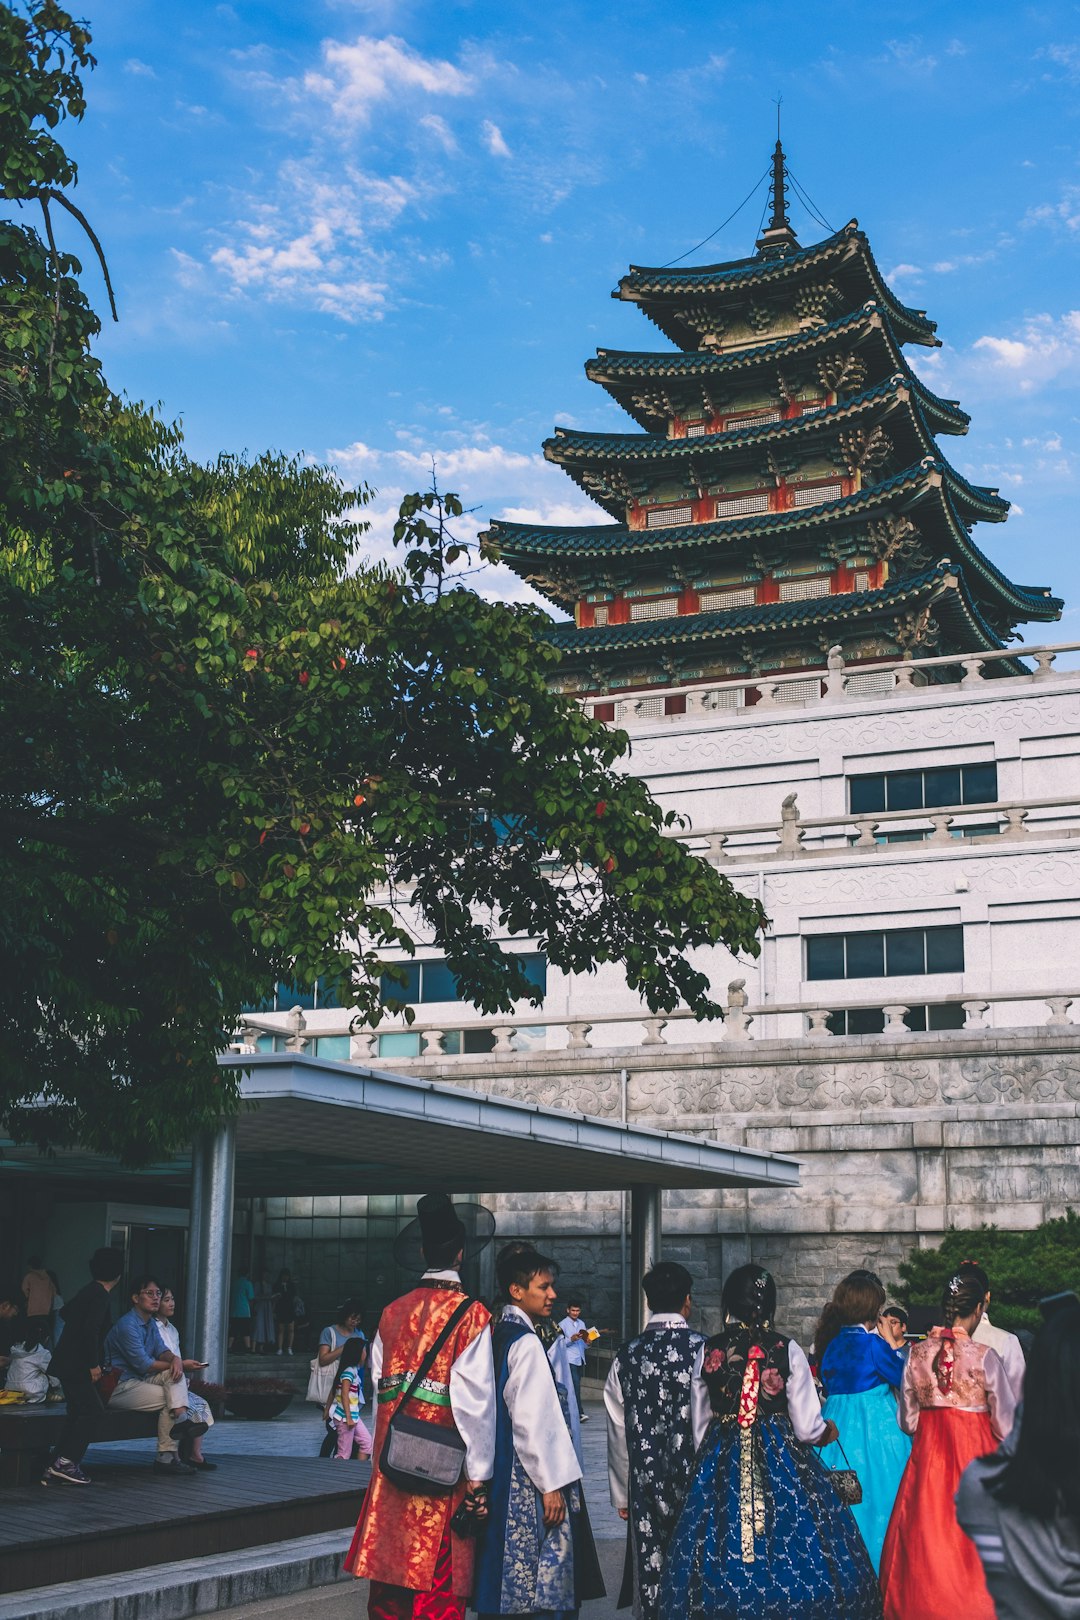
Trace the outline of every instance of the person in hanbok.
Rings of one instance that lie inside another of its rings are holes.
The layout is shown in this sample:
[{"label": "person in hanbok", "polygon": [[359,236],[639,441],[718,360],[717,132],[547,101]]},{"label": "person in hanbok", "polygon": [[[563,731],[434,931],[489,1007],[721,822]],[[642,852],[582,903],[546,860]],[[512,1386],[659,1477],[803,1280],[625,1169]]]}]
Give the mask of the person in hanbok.
[{"label": "person in hanbok", "polygon": [[705,1337],[688,1326],[692,1305],[692,1276],[677,1262],[660,1261],[642,1279],[649,1315],[644,1331],[617,1349],[605,1386],[609,1483],[612,1504],[627,1523],[626,1555],[618,1608],[633,1606],[634,1620],[656,1620],[662,1563],[694,1463],[695,1447],[691,1409],[691,1382],[695,1359]]},{"label": "person in hanbok", "polygon": [[994,1350],[976,1342],[972,1336],[981,1318],[989,1286],[984,1271],[966,1264],[947,1281],[942,1298],[943,1325],[932,1328],[927,1338],[911,1347],[901,1386],[899,1421],[914,1441],[892,1513],[880,1564],[885,1620],[953,1620],[961,1613],[965,1620],[996,1620],[976,1548],[959,1527],[953,1500],[963,1472],[971,1461],[992,1451],[1012,1431],[1015,1397],[1004,1365]]},{"label": "person in hanbok", "polygon": [[843,1437],[842,1445],[835,1442],[821,1451],[821,1460],[830,1469],[854,1468],[861,1485],[862,1500],[851,1507],[875,1569],[879,1569],[882,1547],[899,1486],[912,1445],[897,1423],[897,1395],[902,1377],[905,1358],[878,1333],[879,1318],[887,1296],[883,1285],[873,1272],[858,1269],[839,1282],[819,1321],[814,1340],[814,1353],[826,1395],[823,1416],[834,1422]]},{"label": "person in hanbok", "polygon": [[[416,1218],[395,1239],[394,1258],[403,1269],[428,1265],[417,1287],[384,1308],[371,1348],[369,1365],[376,1397],[372,1474],[344,1569],[356,1577],[369,1579],[368,1612],[370,1620],[463,1620],[473,1585],[475,1540],[459,1534],[464,1514],[475,1531],[486,1517],[495,1441],[495,1393],[488,1309],[473,1299],[445,1340],[421,1386],[412,1387],[424,1359],[467,1296],[462,1286],[458,1267],[484,1249],[494,1233],[494,1220],[482,1205],[455,1205],[445,1194],[433,1193],[419,1199]],[[406,1396],[408,1415],[457,1432],[465,1446],[464,1475],[452,1491],[440,1495],[406,1492],[381,1471],[379,1464],[390,1420]]]},{"label": "person in hanbok", "polygon": [[[750,1263],[728,1277],[721,1297],[726,1326],[698,1349],[690,1394],[697,1451],[696,1467],[670,1541],[660,1587],[659,1620],[880,1620],[882,1599],[860,1531],[813,1447],[837,1439],[836,1426],[824,1419],[807,1358],[797,1343],[773,1329],[777,1289],[769,1272]],[[913,1606],[907,1620],[921,1619],[921,1610]]]},{"label": "person in hanbok", "polygon": [[488,1521],[479,1551],[474,1605],[480,1616],[532,1615],[553,1617],[574,1615],[583,1599],[605,1595],[581,1485],[582,1469],[571,1439],[567,1391],[560,1391],[535,1325],[550,1318],[555,1295],[555,1263],[535,1250],[512,1244],[498,1254],[496,1273],[502,1295],[509,1301],[493,1331],[496,1390],[496,1439]]}]

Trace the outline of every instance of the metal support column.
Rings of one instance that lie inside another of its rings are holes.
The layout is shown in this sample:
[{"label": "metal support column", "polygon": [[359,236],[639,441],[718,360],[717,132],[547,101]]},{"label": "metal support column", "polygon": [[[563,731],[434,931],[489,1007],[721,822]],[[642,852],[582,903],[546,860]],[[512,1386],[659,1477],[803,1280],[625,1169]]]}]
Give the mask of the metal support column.
[{"label": "metal support column", "polygon": [[203,1156],[200,1209],[198,1220],[199,1240],[198,1284],[198,1358],[208,1363],[205,1375],[208,1382],[224,1382],[229,1319],[229,1296],[232,1242],[235,1156],[235,1121],[230,1120],[204,1138],[200,1145]]},{"label": "metal support column", "polygon": [[662,1229],[662,1195],[660,1187],[655,1185],[634,1186],[631,1190],[631,1295],[637,1294],[638,1310],[631,1309],[631,1317],[637,1319],[641,1328],[645,1325],[648,1309],[641,1291],[641,1278],[661,1259]]},{"label": "metal support column", "polygon": [[196,1355],[201,1341],[201,1226],[205,1196],[205,1139],[201,1137],[192,1142],[191,1165],[191,1185],[185,1275],[184,1314],[179,1324],[183,1344],[190,1347],[189,1354]]}]

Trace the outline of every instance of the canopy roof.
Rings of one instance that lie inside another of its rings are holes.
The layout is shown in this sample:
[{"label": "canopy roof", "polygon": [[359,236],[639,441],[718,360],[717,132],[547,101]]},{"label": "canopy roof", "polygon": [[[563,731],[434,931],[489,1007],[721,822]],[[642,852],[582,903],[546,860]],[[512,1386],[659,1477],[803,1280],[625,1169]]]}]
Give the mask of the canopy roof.
[{"label": "canopy roof", "polygon": [[[641,1185],[675,1188],[770,1187],[786,1190],[798,1186],[799,1166],[792,1159],[473,1092],[361,1066],[290,1053],[228,1054],[218,1059],[222,1067],[242,1069],[241,1095],[245,1105],[236,1120],[236,1190],[242,1196],[336,1193],[389,1194],[441,1190],[476,1193],[621,1190]],[[187,1156],[130,1173],[104,1157],[71,1149],[44,1160],[32,1146],[3,1145],[3,1174],[44,1174],[58,1181],[117,1193],[175,1188],[185,1196],[192,1173]]]},{"label": "canopy roof", "polygon": [[611,296],[641,304],[651,319],[674,341],[685,347],[695,347],[694,333],[680,320],[680,311],[705,299],[731,304],[751,296],[760,297],[775,289],[778,293],[827,278],[837,284],[849,308],[873,297],[888,311],[901,341],[914,341],[927,346],[937,346],[936,325],[924,312],[899,303],[885,282],[866,237],[854,218],[838,232],[821,242],[774,259],[756,257],[709,266],[685,268],[631,266]]}]

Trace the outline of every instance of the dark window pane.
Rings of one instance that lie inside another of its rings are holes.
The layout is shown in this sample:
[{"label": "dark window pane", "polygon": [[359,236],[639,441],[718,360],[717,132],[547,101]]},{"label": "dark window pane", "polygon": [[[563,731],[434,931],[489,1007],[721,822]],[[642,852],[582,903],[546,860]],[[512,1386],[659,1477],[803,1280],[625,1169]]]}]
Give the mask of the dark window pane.
[{"label": "dark window pane", "polygon": [[885,810],[885,779],[883,774],[874,774],[849,778],[850,808],[851,814],[859,814],[876,812]]},{"label": "dark window pane", "polygon": [[837,1011],[829,1014],[826,1020],[826,1027],[833,1036],[841,1036],[847,1033],[846,1020],[847,1016],[844,1011]]},{"label": "dark window pane", "polygon": [[886,972],[888,976],[922,974],[926,971],[924,945],[925,930],[919,929],[895,929],[886,933],[887,955]]},{"label": "dark window pane", "polygon": [[878,976],[884,973],[884,937],[881,931],[868,931],[846,935],[847,951],[847,978]]},{"label": "dark window pane", "polygon": [[807,955],[806,975],[808,980],[844,978],[844,937],[840,935],[809,936],[806,941]]},{"label": "dark window pane", "polygon": [[847,1026],[849,1035],[881,1034],[884,1028],[885,1017],[882,1009],[852,1009],[847,1011]]},{"label": "dark window pane", "polygon": [[460,1055],[462,1032],[458,1030],[444,1031],[443,1042],[443,1050],[448,1055]]},{"label": "dark window pane", "polygon": [[456,1001],[460,999],[456,980],[444,961],[426,961],[420,965],[422,974],[420,1000],[424,1002],[439,1001]]},{"label": "dark window pane", "polygon": [[987,803],[996,802],[998,795],[996,763],[963,766],[963,803]]},{"label": "dark window pane", "polygon": [[887,778],[887,809],[894,810],[917,809],[923,807],[923,774],[919,771],[890,773]]},{"label": "dark window pane", "polygon": [[964,1027],[965,1015],[963,1006],[959,1003],[947,1003],[928,1007],[928,1027],[933,1030],[959,1029]]},{"label": "dark window pane", "polygon": [[412,1004],[420,1000],[420,965],[414,961],[394,965],[400,967],[404,972],[405,980],[404,984],[384,974],[380,983],[380,993],[383,999],[393,999]]},{"label": "dark window pane", "polygon": [[876,835],[876,841],[892,844],[923,842],[927,836],[924,830],[916,829],[912,830],[905,830]]},{"label": "dark window pane", "polygon": [[490,1030],[471,1030],[467,1029],[462,1032],[462,1050],[466,1053],[487,1053],[494,1050],[495,1040],[494,1033]]},{"label": "dark window pane", "polygon": [[924,771],[924,803],[926,807],[949,806],[961,803],[961,770],[957,767],[936,769]]},{"label": "dark window pane", "polygon": [[525,955],[520,961],[528,981],[546,995],[547,988],[547,958],[540,954]]},{"label": "dark window pane", "polygon": [[338,995],[338,988],[330,982],[321,979],[316,981],[315,990],[315,1004],[318,1009],[338,1008],[341,1004]]},{"label": "dark window pane", "polygon": [[904,1017],[904,1022],[909,1029],[921,1031],[927,1029],[927,1007],[923,1005],[910,1007]]},{"label": "dark window pane", "polygon": [[314,987],[303,987],[281,981],[276,988],[277,1011],[287,1011],[297,1006],[305,1010],[313,1010],[315,1005]]},{"label": "dark window pane", "polygon": [[932,928],[926,930],[926,972],[931,973],[962,972],[964,967],[963,929],[961,925]]}]

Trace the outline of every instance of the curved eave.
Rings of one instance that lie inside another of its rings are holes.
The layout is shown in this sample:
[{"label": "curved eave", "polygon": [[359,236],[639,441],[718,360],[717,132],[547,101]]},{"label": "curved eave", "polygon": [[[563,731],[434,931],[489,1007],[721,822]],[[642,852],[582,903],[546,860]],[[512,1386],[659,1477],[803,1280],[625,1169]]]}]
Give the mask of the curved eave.
[{"label": "curved eave", "polygon": [[678,350],[658,353],[602,350],[584,363],[587,379],[598,384],[649,433],[658,418],[634,404],[632,394],[644,385],[670,389],[713,381],[723,384],[764,373],[774,380],[776,365],[812,356],[816,350],[827,349],[837,337],[852,337],[861,344],[876,338],[881,346],[885,377],[899,372],[916,395],[932,432],[965,435],[972,419],[957,402],[934,394],[910,367],[885,315],[873,305],[848,318],[758,347],[719,352]]},{"label": "curved eave", "polygon": [[748,259],[680,270],[632,265],[611,296],[640,304],[651,319],[677,343],[678,307],[691,299],[709,298],[728,299],[743,291],[780,288],[803,280],[807,272],[832,268],[839,271],[857,261],[870,292],[888,309],[899,336],[929,346],[937,346],[936,324],[923,313],[899,302],[883,278],[866,237],[854,219],[833,236],[774,260]]},{"label": "curved eave", "polygon": [[579,474],[609,465],[664,468],[727,459],[732,451],[750,451],[769,446],[781,451],[795,442],[805,442],[866,417],[881,419],[906,406],[914,444],[932,459],[936,454],[936,444],[914,390],[903,376],[891,379],[845,401],[795,419],[756,428],[737,429],[690,439],[673,439],[653,434],[611,434],[556,427],[554,437],[543,442],[544,458],[560,466],[580,483]]},{"label": "curved eave", "polygon": [[945,596],[956,599],[954,605],[980,648],[1001,648],[1004,644],[982,617],[968,590],[962,571],[944,560],[923,573],[889,583],[876,590],[791,602],[782,602],[612,626],[581,628],[575,625],[554,625],[543,630],[544,637],[572,657],[594,658],[598,654],[637,653],[692,641],[697,644],[766,631],[795,631],[821,623],[853,625],[893,612],[899,607],[937,601]]}]

